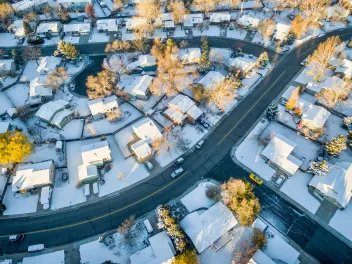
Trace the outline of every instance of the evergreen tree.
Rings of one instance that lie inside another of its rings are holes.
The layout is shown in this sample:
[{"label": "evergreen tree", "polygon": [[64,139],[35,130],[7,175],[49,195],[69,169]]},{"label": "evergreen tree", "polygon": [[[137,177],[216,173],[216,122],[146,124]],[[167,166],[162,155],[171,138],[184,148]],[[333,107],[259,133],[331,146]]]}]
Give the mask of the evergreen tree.
[{"label": "evergreen tree", "polygon": [[325,148],[326,153],[331,156],[338,157],[341,152],[347,148],[346,142],[347,140],[345,136],[341,135],[339,136],[334,138],[330,141],[326,143]]},{"label": "evergreen tree", "polygon": [[200,66],[206,69],[210,67],[210,62],[209,58],[210,50],[207,40],[203,40],[201,46],[201,51]]},{"label": "evergreen tree", "polygon": [[15,63],[16,63],[17,69],[18,67],[18,66],[23,64],[23,60],[22,55],[16,50],[14,49],[11,51],[12,57],[13,58]]},{"label": "evergreen tree", "polygon": [[269,61],[269,57],[267,52],[263,52],[259,57],[256,63],[256,66],[259,68],[264,68],[268,65]]},{"label": "evergreen tree", "polygon": [[54,54],[56,56],[62,55],[66,57],[68,59],[76,60],[80,54],[76,47],[71,43],[69,42],[64,42],[62,39],[58,44],[57,49]]},{"label": "evergreen tree", "polygon": [[23,21],[23,26],[25,35],[27,36],[31,35],[32,31],[31,27],[29,23],[25,21]]},{"label": "evergreen tree", "polygon": [[286,107],[288,110],[292,110],[296,105],[299,98],[299,87],[296,87],[291,93],[290,97],[286,103]]},{"label": "evergreen tree", "polygon": [[316,175],[323,176],[327,174],[330,170],[330,168],[327,161],[325,160],[321,160],[323,161],[318,161],[316,162],[314,161],[309,164],[309,167],[308,172],[313,174]]},{"label": "evergreen tree", "polygon": [[350,129],[352,124],[352,117],[344,117],[343,122],[343,127],[347,129]]},{"label": "evergreen tree", "polygon": [[266,108],[266,112],[265,114],[266,118],[270,121],[273,121],[277,119],[278,107],[279,106],[275,103],[271,103],[267,109]]}]

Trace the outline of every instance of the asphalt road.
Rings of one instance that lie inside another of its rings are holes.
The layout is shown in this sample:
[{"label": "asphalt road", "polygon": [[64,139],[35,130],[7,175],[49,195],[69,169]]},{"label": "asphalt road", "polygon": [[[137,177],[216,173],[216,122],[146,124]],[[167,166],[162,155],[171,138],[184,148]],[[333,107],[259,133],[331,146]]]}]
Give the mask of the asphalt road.
[{"label": "asphalt road", "polygon": [[[42,243],[49,247],[65,244],[89,237],[117,227],[123,220],[131,215],[141,216],[155,209],[158,204],[167,202],[180,195],[197,181],[202,178],[212,178],[222,182],[230,177],[245,178],[249,175],[231,161],[229,154],[232,147],[249,129],[253,125],[273,99],[282,91],[284,87],[301,68],[300,62],[306,58],[314,49],[318,43],[334,33],[314,40],[309,41],[283,59],[262,81],[253,92],[249,94],[209,137],[201,150],[195,151],[186,157],[183,166],[185,173],[174,180],[170,177],[173,167],[155,177],[118,196],[67,211],[45,216],[10,219],[2,218],[0,222],[0,253],[5,254],[27,250],[28,245]],[[302,213],[299,209],[291,205],[265,186],[254,188],[263,208],[261,216],[289,237],[322,263],[352,263],[352,249]],[[217,39],[210,45],[221,47],[231,47],[242,42],[229,40]],[[8,234],[26,233],[26,238],[20,243],[8,243]],[[254,53],[263,51],[263,48],[254,45],[246,44],[243,49]],[[346,29],[338,33],[343,40],[351,39],[352,30]],[[275,56],[274,52],[269,55]]]}]

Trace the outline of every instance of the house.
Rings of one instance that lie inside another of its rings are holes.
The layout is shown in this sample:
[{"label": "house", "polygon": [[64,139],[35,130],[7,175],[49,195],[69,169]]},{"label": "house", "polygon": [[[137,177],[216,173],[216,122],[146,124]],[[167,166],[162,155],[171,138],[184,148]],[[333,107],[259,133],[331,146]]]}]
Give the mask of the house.
[{"label": "house", "polygon": [[269,162],[269,164],[279,169],[285,173],[289,176],[293,176],[302,164],[302,161],[290,154],[294,149],[297,145],[296,143],[287,138],[280,134],[276,134],[270,141],[268,145],[264,149],[261,153],[262,157]]},{"label": "house", "polygon": [[269,256],[265,254],[262,250],[258,249],[250,260],[249,260],[248,264],[275,264],[275,263]]},{"label": "house", "polygon": [[352,61],[347,59],[343,59],[342,61],[335,70],[335,73],[341,75],[344,77],[351,79],[352,77]]},{"label": "house", "polygon": [[15,73],[16,71],[16,65],[14,60],[12,59],[2,59],[4,60],[0,60],[0,71],[7,74],[11,73]]},{"label": "house", "polygon": [[221,82],[225,80],[225,77],[220,73],[216,71],[209,71],[206,75],[201,78],[197,83],[203,85],[204,88],[209,90],[215,88],[216,85]]},{"label": "house", "polygon": [[65,24],[63,28],[63,32],[68,35],[76,35],[74,36],[83,35],[89,35],[91,30],[91,24],[89,23],[77,23],[73,24]]},{"label": "house", "polygon": [[41,187],[53,185],[54,181],[55,171],[55,166],[53,160],[48,160],[50,161],[45,161],[37,163],[25,164],[19,166],[16,171],[16,175],[13,177],[12,184],[12,192],[24,192],[32,190]]},{"label": "house", "polygon": [[227,60],[226,65],[229,69],[233,69],[240,70],[242,74],[246,74],[247,73],[255,67],[256,63],[255,59],[247,57],[238,57],[234,58],[231,58]]},{"label": "house", "polygon": [[[137,4],[144,4],[151,3],[155,0],[128,0],[128,4],[130,5],[134,5],[133,6]],[[164,0],[163,0],[159,2],[164,2]]]},{"label": "house", "polygon": [[170,263],[171,259],[176,255],[176,252],[172,242],[168,235],[166,231],[163,231],[153,236],[148,239],[150,246],[147,247],[130,256],[130,264],[163,264]]},{"label": "house", "polygon": [[96,25],[98,32],[116,33],[118,30],[118,24],[116,19],[101,19],[96,21]]},{"label": "house", "polygon": [[326,122],[330,115],[330,112],[328,111],[324,108],[316,105],[310,104],[306,110],[303,113],[301,120],[302,125],[312,130],[315,130],[323,128]]},{"label": "house", "polygon": [[51,124],[61,129],[63,129],[65,125],[67,125],[72,119],[74,115],[74,112],[68,109],[65,109],[57,113],[51,121],[50,124]]},{"label": "house", "polygon": [[96,166],[103,165],[105,161],[110,161],[112,160],[110,147],[109,146],[108,141],[104,140],[98,142],[87,145],[81,147],[81,153],[83,164],[98,165]]},{"label": "house", "polygon": [[275,29],[274,38],[276,41],[282,41],[286,38],[290,31],[291,27],[292,26],[281,23],[278,23],[275,25]]},{"label": "house", "polygon": [[236,226],[238,222],[234,216],[230,209],[221,202],[219,202],[214,205],[205,211],[201,211],[199,212],[195,211],[189,214],[181,220],[180,225],[192,242],[196,249],[199,254],[211,246],[215,242],[228,234],[228,232]]},{"label": "house", "polygon": [[339,5],[332,5],[334,6],[330,6],[325,9],[326,20],[328,21],[331,20],[346,20],[350,13],[349,10]]},{"label": "house", "polygon": [[114,95],[105,98],[101,98],[93,100],[88,101],[87,103],[94,120],[98,120],[99,119],[104,118],[106,113],[111,112],[117,109],[118,107],[117,97]]},{"label": "house", "polygon": [[173,14],[171,13],[163,13],[159,15],[159,16],[155,21],[155,25],[156,25],[164,29],[164,31],[171,31],[175,30],[175,23],[173,18]]},{"label": "house", "polygon": [[229,49],[219,48],[210,48],[209,56],[209,60],[213,63],[225,64],[231,57],[231,55],[233,52],[233,51]]},{"label": "house", "polygon": [[36,115],[38,117],[42,120],[48,123],[61,129],[68,123],[72,120],[74,113],[73,111],[66,109],[65,108],[70,104],[66,101],[61,99],[55,101],[51,101],[41,106],[37,112]]},{"label": "house", "polygon": [[29,84],[30,89],[29,93],[28,102],[29,105],[34,105],[42,103],[42,101],[50,99],[53,97],[53,92],[51,88],[47,86],[47,76],[45,75],[39,75],[41,76],[37,77],[30,81],[30,86]]},{"label": "house", "polygon": [[60,65],[62,60],[60,57],[51,56],[47,56],[40,59],[39,65],[37,69],[37,72],[41,74],[47,74],[51,72],[55,72]]},{"label": "house", "polygon": [[125,86],[124,91],[132,96],[137,98],[140,99],[147,99],[147,97],[149,93],[149,88],[154,78],[148,75],[142,75],[144,76],[135,77],[132,83],[128,85]]},{"label": "house", "polygon": [[329,201],[336,205],[340,209],[344,209],[348,204],[351,198],[352,194],[352,164],[348,162],[339,162],[332,166],[331,165],[331,170],[324,176],[314,176],[308,185],[310,189],[314,190],[314,194],[321,198]]},{"label": "house", "polygon": [[78,175],[80,183],[86,184],[88,183],[95,182],[98,178],[99,177],[98,170],[96,165],[84,164],[83,164],[78,167]]},{"label": "house", "polygon": [[178,54],[175,56],[178,58],[175,58],[179,60],[184,64],[196,64],[200,62],[201,54],[201,49],[199,48],[188,48],[186,49],[180,49]]},{"label": "house", "polygon": [[306,87],[307,91],[307,93],[314,95],[317,93],[318,93],[323,89],[335,89],[338,87],[346,85],[346,83],[340,78],[336,76],[330,76],[326,78],[324,82],[317,83],[315,82],[309,82]]},{"label": "house", "polygon": [[184,29],[193,29],[193,27],[199,27],[203,26],[203,20],[204,22],[203,15],[204,14],[186,14],[188,15],[184,15],[183,26]]},{"label": "house", "polygon": [[133,153],[135,154],[137,161],[141,162],[147,160],[151,158],[153,154],[151,147],[150,147],[153,141],[160,139],[163,137],[159,130],[152,120],[148,118],[145,118],[136,123],[132,126],[134,133],[139,140],[130,146]]},{"label": "house", "polygon": [[138,72],[147,71],[152,71],[156,70],[156,60],[152,55],[148,54],[146,55],[139,55],[138,60],[128,64],[127,67],[128,70],[133,72],[134,71],[140,71]]},{"label": "house", "polygon": [[15,34],[15,37],[20,38],[21,38],[26,36],[25,31],[23,25],[23,21],[22,19],[20,20],[16,20],[7,28],[11,33]]},{"label": "house", "polygon": [[179,93],[176,97],[171,100],[168,104],[168,109],[164,111],[164,114],[175,123],[178,124],[182,124],[185,119],[187,118],[193,122],[195,122],[203,113],[203,111],[201,110],[196,106],[194,101],[192,100],[187,96],[180,94]]},{"label": "house", "polygon": [[38,25],[36,31],[37,35],[42,36],[40,37],[45,37],[49,35],[53,36],[57,36],[60,34],[61,28],[61,24],[58,22],[43,22]]},{"label": "house", "polygon": [[10,123],[8,122],[6,122],[0,121],[0,134],[8,132],[8,131],[10,127]]},{"label": "house", "polygon": [[88,4],[92,5],[93,0],[57,0],[57,3],[66,9],[72,11],[83,11]]},{"label": "house", "polygon": [[231,18],[231,14],[223,13],[211,13],[210,16],[209,20],[211,24],[218,24],[225,23],[229,23]]},{"label": "house", "polygon": [[242,15],[237,21],[237,23],[245,27],[257,28],[258,27],[261,20],[258,18],[246,15]]},{"label": "house", "polygon": [[23,0],[12,4],[12,6],[14,10],[17,14],[21,16],[29,12],[35,11],[40,12],[42,12],[43,11],[44,7],[48,6],[48,1],[46,0]]},{"label": "house", "polygon": [[147,25],[148,21],[146,20],[148,19],[140,18],[134,17],[136,18],[132,18],[126,19],[126,30],[129,31],[133,31],[134,29],[138,29],[140,27]]}]

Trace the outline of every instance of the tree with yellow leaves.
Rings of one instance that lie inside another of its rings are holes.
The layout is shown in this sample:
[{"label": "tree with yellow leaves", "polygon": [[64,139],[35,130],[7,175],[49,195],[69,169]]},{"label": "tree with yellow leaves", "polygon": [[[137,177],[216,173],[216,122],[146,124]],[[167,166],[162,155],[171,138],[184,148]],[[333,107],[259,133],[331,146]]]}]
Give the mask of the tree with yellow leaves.
[{"label": "tree with yellow leaves", "polygon": [[197,257],[197,255],[195,251],[193,250],[187,250],[181,254],[177,255],[172,261],[171,264],[196,264],[200,263]]},{"label": "tree with yellow leaves", "polygon": [[291,94],[287,102],[286,103],[286,107],[288,110],[292,110],[296,105],[299,98],[299,93],[300,89],[301,88],[297,87],[291,92]]},{"label": "tree with yellow leaves", "polygon": [[22,162],[26,156],[28,156],[31,152],[33,147],[32,142],[30,142],[26,135],[18,131],[13,131],[0,134],[0,164],[4,165],[10,163],[15,163]]},{"label": "tree with yellow leaves", "polygon": [[291,28],[292,34],[293,32],[298,40],[302,35],[306,33],[310,25],[310,19],[305,17],[301,14],[298,14],[293,20],[291,24]]}]

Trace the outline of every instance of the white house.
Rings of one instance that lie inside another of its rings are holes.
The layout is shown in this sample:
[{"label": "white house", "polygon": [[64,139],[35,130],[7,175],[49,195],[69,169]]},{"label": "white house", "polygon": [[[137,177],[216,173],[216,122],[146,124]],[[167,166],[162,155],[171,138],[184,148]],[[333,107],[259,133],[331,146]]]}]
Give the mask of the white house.
[{"label": "white house", "polygon": [[131,30],[137,29],[142,26],[144,26],[148,23],[147,19],[142,18],[138,18],[134,17],[136,18],[130,18],[126,20],[126,29],[129,31],[133,31]]},{"label": "white house", "polygon": [[256,63],[255,59],[247,57],[237,57],[235,58],[231,58],[227,60],[226,65],[228,68],[233,69],[239,70],[244,74],[246,73],[255,67]]},{"label": "white house", "polygon": [[89,23],[77,23],[73,24],[65,24],[63,28],[63,32],[68,35],[87,35],[90,33],[91,29],[91,24]]},{"label": "white house", "polygon": [[258,18],[246,15],[242,15],[237,21],[237,23],[245,27],[248,27],[257,28],[261,20]]},{"label": "white house", "polygon": [[59,100],[53,101],[51,101],[47,103],[42,105],[37,112],[36,115],[38,117],[44,121],[49,122],[53,119],[56,114],[66,108],[66,106],[70,103],[64,100],[60,99]]},{"label": "white house", "polygon": [[43,100],[52,98],[53,96],[53,92],[51,88],[47,86],[47,76],[45,75],[39,75],[41,76],[37,77],[30,81],[30,85],[29,86],[30,88],[28,100],[29,105],[33,105],[40,104]]},{"label": "white house", "polygon": [[294,149],[297,145],[296,143],[287,138],[280,134],[276,134],[265,148],[261,153],[261,155],[264,159],[269,161],[269,164],[280,169],[285,173],[290,176],[294,175],[301,165],[302,161],[290,154]]},{"label": "white house", "polygon": [[330,6],[325,9],[325,13],[326,17],[327,20],[334,19],[340,20],[341,19],[346,19],[349,15],[350,13],[348,9],[346,9],[339,5],[332,5],[334,6]]},{"label": "white house", "polygon": [[23,21],[22,19],[20,20],[16,20],[7,28],[10,32],[14,33],[16,37],[21,38],[21,37],[25,37],[25,31],[23,25]]},{"label": "white house", "polygon": [[183,26],[185,29],[192,29],[194,27],[198,26],[202,26],[203,24],[204,19],[203,18],[203,14],[186,14],[188,15],[184,15],[184,19]]},{"label": "white house", "polygon": [[211,13],[209,19],[210,23],[215,24],[225,23],[229,23],[231,18],[231,14],[227,13]]},{"label": "white house", "polygon": [[58,112],[51,121],[50,124],[51,124],[61,129],[63,129],[65,125],[71,121],[74,115],[74,112],[71,110],[67,109],[63,109],[63,110]]},{"label": "white house", "polygon": [[50,34],[53,36],[57,36],[60,34],[61,28],[61,24],[58,22],[43,22],[38,25],[36,31],[38,36],[45,37],[48,35],[46,34]]},{"label": "white house", "polygon": [[60,65],[62,60],[60,57],[51,56],[48,56],[41,58],[37,71],[38,72],[41,74],[47,74],[51,72],[55,72]]},{"label": "white house", "polygon": [[130,264],[166,264],[170,262],[176,254],[176,252],[172,242],[168,235],[166,231],[163,231],[153,236],[148,239],[150,244],[151,245],[147,247],[130,256]]},{"label": "white house", "polygon": [[157,17],[155,21],[155,25],[164,28],[166,30],[174,30],[175,28],[175,23],[173,18],[173,14],[171,13],[162,13]]},{"label": "white house", "polygon": [[215,88],[217,84],[225,80],[225,76],[223,76],[220,72],[214,71],[209,71],[206,75],[201,78],[197,83],[203,85],[204,88],[209,90]]},{"label": "white house", "polygon": [[150,147],[153,141],[157,140],[162,138],[162,135],[157,127],[151,119],[147,118],[143,119],[136,123],[132,126],[134,133],[137,137],[139,140],[130,146],[133,153],[135,154],[136,158],[139,162],[144,161],[152,157],[153,153],[152,148]]},{"label": "white house", "polygon": [[131,71],[138,69],[142,71],[145,70],[151,69],[155,69],[156,67],[156,60],[152,55],[148,54],[146,55],[139,55],[138,60],[128,64],[127,67],[128,70]]},{"label": "white house", "polygon": [[180,49],[178,54],[176,55],[178,60],[185,64],[190,64],[199,63],[201,56],[201,49],[199,48],[187,48],[185,49]]},{"label": "white house", "polygon": [[234,216],[230,209],[221,202],[219,202],[214,205],[205,211],[201,213],[196,211],[189,214],[180,222],[180,226],[191,240],[197,250],[199,254],[212,245],[216,241],[226,235],[232,229],[239,223]]},{"label": "white house", "polygon": [[9,73],[15,73],[16,69],[16,65],[14,60],[12,59],[3,59],[5,60],[0,60],[0,71],[8,74]]},{"label": "white house", "polygon": [[350,78],[348,79],[352,78],[352,61],[347,59],[343,59],[342,61],[335,70],[335,73],[342,75],[344,76],[342,77]]},{"label": "white house", "polygon": [[130,84],[125,86],[124,91],[134,97],[141,99],[146,99],[149,93],[149,87],[151,84],[154,78],[148,75],[142,75],[144,76],[139,76],[134,78],[133,82]]},{"label": "white house", "polygon": [[118,24],[116,19],[101,19],[96,21],[96,25],[98,32],[103,32],[116,33],[118,30]]},{"label": "white house", "polygon": [[36,163],[21,165],[16,169],[16,174],[13,178],[12,185],[12,191],[15,192],[25,191],[29,191],[36,188],[52,185],[54,180],[55,170],[55,166],[52,160],[44,161],[45,162]]},{"label": "white house", "polygon": [[85,9],[86,5],[90,4],[90,5],[92,4],[92,0],[57,0],[57,3],[61,5],[65,8],[72,11],[79,10],[83,11]]},{"label": "white house", "polygon": [[339,162],[334,165],[332,165],[331,170],[324,176],[314,176],[312,180],[310,181],[309,186],[314,192],[318,196],[331,202],[336,205],[340,210],[346,207],[351,199],[352,195],[352,164],[347,162]]},{"label": "white house", "polygon": [[328,111],[324,108],[316,105],[310,104],[306,110],[304,111],[301,119],[302,125],[312,130],[323,128],[326,122],[330,115],[330,112]]},{"label": "white house", "polygon": [[275,28],[274,39],[278,41],[283,41],[289,33],[291,28],[290,25],[288,25],[281,23],[277,23],[275,26]]},{"label": "white house", "polygon": [[105,161],[110,161],[112,160],[110,147],[109,146],[108,141],[104,140],[98,142],[87,145],[81,147],[81,153],[83,164],[98,165],[103,165]]},{"label": "white house", "polygon": [[209,60],[212,62],[216,63],[225,64],[230,58],[233,51],[229,49],[219,48],[210,48],[209,56]]},{"label": "white house", "polygon": [[94,99],[96,100],[91,100],[87,102],[88,106],[93,117],[93,119],[97,120],[104,117],[106,113],[111,112],[117,109],[118,107],[117,97],[114,95],[104,98]]},{"label": "white house", "polygon": [[36,1],[24,0],[12,4],[12,6],[15,11],[16,12],[21,15],[23,15],[23,14],[34,10],[35,2]]}]

